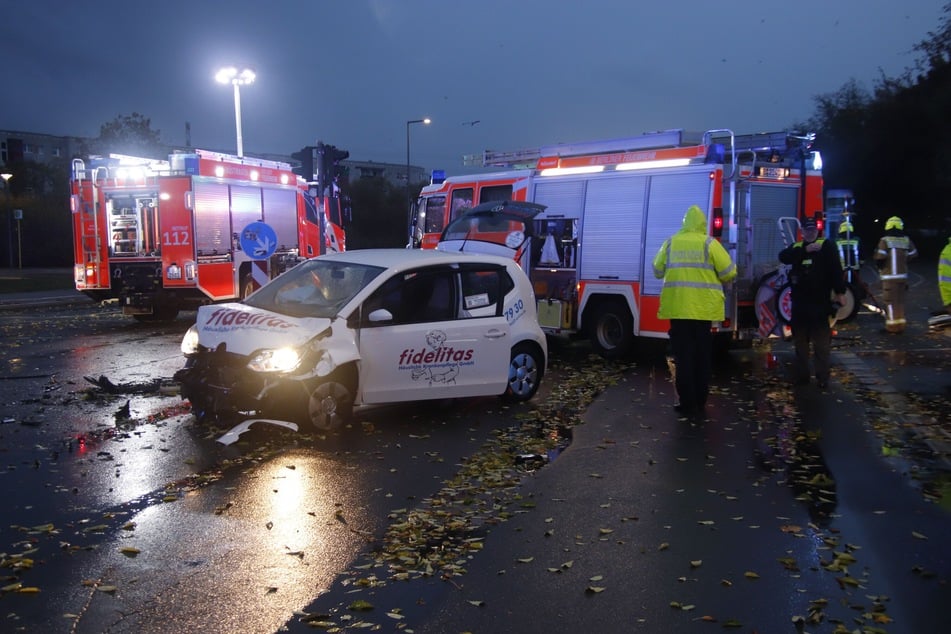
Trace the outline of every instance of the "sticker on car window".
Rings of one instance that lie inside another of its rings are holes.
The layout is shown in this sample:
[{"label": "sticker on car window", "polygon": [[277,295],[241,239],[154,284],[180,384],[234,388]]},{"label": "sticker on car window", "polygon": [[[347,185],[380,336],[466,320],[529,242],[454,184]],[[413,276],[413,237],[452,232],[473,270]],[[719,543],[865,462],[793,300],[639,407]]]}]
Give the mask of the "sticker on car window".
[{"label": "sticker on car window", "polygon": [[490,305],[489,297],[487,293],[480,293],[478,294],[466,296],[464,299],[466,309],[470,310],[483,307]]}]

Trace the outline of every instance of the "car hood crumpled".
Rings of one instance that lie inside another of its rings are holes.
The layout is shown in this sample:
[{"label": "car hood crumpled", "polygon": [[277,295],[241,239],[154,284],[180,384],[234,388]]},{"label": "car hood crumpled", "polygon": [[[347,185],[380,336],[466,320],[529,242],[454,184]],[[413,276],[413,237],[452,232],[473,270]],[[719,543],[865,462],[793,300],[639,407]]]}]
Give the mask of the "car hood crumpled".
[{"label": "car hood crumpled", "polygon": [[330,326],[331,320],[326,318],[296,318],[256,308],[238,303],[229,303],[203,306],[199,308],[196,323],[199,336],[199,343],[206,348],[215,349],[224,341],[228,352],[247,355],[260,349],[302,345],[319,333]]}]

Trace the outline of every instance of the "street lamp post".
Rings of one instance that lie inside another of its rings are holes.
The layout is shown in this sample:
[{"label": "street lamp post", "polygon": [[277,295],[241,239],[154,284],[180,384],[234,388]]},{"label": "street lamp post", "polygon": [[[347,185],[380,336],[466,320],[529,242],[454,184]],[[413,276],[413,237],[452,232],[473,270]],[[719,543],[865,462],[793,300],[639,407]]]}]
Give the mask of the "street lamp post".
[{"label": "street lamp post", "polygon": [[10,268],[13,268],[13,235],[12,210],[8,208],[10,205],[10,198],[8,182],[13,175],[10,173],[1,173],[0,177],[3,180],[8,209],[7,208],[8,222],[8,247]]},{"label": "street lamp post", "polygon": [[17,242],[18,264],[18,268],[22,270],[22,250],[21,227],[20,223],[22,218],[22,209],[15,209],[13,211],[17,224]]},{"label": "street lamp post", "polygon": [[407,182],[406,187],[406,193],[408,213],[411,213],[412,207],[410,177],[410,125],[420,123],[427,125],[431,123],[431,119],[427,117],[422,119],[412,120],[408,120],[406,123],[406,178]]},{"label": "street lamp post", "polygon": [[215,77],[218,82],[224,84],[232,83],[234,91],[234,103],[237,141],[237,153],[238,157],[243,157],[243,147],[241,117],[240,90],[240,85],[249,85],[255,81],[256,76],[253,70],[246,68],[240,70],[233,66],[221,68],[217,73]]}]

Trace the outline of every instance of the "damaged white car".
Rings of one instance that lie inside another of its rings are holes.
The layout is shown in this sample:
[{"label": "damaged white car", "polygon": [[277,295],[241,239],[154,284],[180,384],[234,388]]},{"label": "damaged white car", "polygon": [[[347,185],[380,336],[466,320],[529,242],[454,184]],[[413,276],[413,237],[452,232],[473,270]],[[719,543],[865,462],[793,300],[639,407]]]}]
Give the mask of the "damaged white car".
[{"label": "damaged white car", "polygon": [[547,343],[537,321],[534,295],[528,278],[512,259],[490,255],[397,249],[369,249],[330,254],[302,262],[240,302],[203,306],[181,345],[187,364],[174,375],[198,420],[211,418],[235,421],[242,417],[308,423],[321,430],[334,429],[351,417],[354,406],[500,394],[519,401],[530,399],[537,391],[547,364]]}]

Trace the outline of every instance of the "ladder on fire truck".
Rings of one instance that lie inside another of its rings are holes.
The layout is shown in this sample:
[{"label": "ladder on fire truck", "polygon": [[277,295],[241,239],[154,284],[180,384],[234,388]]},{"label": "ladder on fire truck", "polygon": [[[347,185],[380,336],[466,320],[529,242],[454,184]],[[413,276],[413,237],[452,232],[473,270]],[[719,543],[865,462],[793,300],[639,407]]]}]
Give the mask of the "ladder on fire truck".
[{"label": "ladder on fire truck", "polygon": [[767,160],[773,156],[785,157],[797,150],[807,151],[814,141],[814,134],[805,135],[789,132],[777,132],[736,135],[725,129],[713,130],[702,133],[686,131],[682,129],[671,129],[642,134],[637,136],[609,140],[555,145],[509,151],[486,150],[479,154],[467,155],[463,157],[465,164],[516,169],[534,167],[539,159],[545,157],[569,157],[704,145],[720,144],[724,145],[724,158],[729,158],[735,163],[738,157],[744,153],[752,154],[757,160]]},{"label": "ladder on fire truck", "polygon": [[464,157],[465,164],[480,164],[486,167],[520,168],[533,167],[538,159],[544,157],[558,157],[581,156],[606,153],[680,147],[700,144],[702,140],[701,135],[684,131],[683,128],[646,133],[638,136],[600,141],[562,144],[510,151],[500,151],[486,150],[480,155],[468,155]]},{"label": "ladder on fire truck", "polygon": [[709,143],[719,143],[723,145],[727,156],[740,156],[744,154],[752,154],[758,160],[775,160],[798,159],[809,152],[815,140],[815,133],[804,134],[790,131],[754,133],[750,134],[735,135],[725,130],[715,130],[707,133]]},{"label": "ladder on fire truck", "polygon": [[[82,159],[74,158],[72,162],[72,178],[79,184],[75,201],[77,208],[73,212],[80,215],[80,239],[84,266],[94,265],[98,268],[101,257],[101,240],[99,230],[98,214],[94,212],[97,199],[95,192],[96,182],[94,173],[91,178],[87,178],[86,166]],[[87,209],[83,189],[87,186],[93,188],[93,193],[90,197],[92,209]],[[92,220],[91,224],[86,221],[90,216]]]}]

